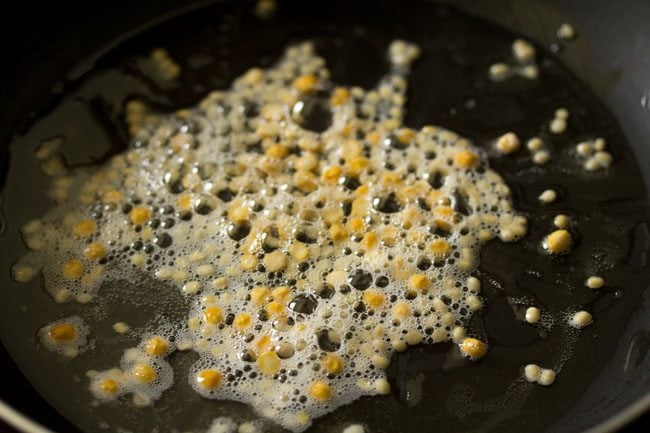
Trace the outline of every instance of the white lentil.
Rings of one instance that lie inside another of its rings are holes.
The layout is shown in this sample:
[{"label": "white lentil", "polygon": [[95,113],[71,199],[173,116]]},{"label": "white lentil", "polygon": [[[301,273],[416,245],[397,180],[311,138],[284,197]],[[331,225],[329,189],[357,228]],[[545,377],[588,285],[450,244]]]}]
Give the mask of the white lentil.
[{"label": "white lentil", "polygon": [[156,276],[158,279],[165,280],[171,279],[173,275],[173,269],[168,267],[164,267],[160,269],[156,272]]},{"label": "white lentil", "polygon": [[409,345],[414,345],[419,344],[422,340],[422,336],[419,332],[415,331],[409,331],[406,335],[405,337],[406,341]]},{"label": "white lentil", "polygon": [[151,400],[152,399],[147,396],[140,394],[134,394],[132,398],[132,402],[135,406],[139,407],[143,407],[148,406],[151,404]]},{"label": "white lentil", "polygon": [[228,286],[228,281],[226,277],[220,277],[215,279],[211,282],[213,288],[218,289],[224,288]]},{"label": "white lentil", "polygon": [[188,274],[185,270],[179,269],[174,271],[173,270],[172,279],[177,282],[180,282],[188,278]]},{"label": "white lentil", "polygon": [[592,323],[593,321],[592,315],[586,311],[582,310],[575,313],[570,320],[570,325],[578,329],[584,328]]},{"label": "white lentil", "polygon": [[538,165],[543,165],[547,163],[550,159],[550,154],[548,151],[544,150],[539,150],[541,151],[536,151],[533,155],[533,162]]},{"label": "white lentil", "polygon": [[[387,346],[385,341],[381,339],[373,339],[372,342],[372,346],[375,351],[382,352],[386,350]],[[327,315],[324,314],[325,318],[331,317],[331,314]]]},{"label": "white lentil", "polygon": [[46,247],[45,246],[45,241],[41,239],[31,238],[27,239],[26,238],[25,244],[29,249],[33,251],[37,251],[41,250]]},{"label": "white lentil", "polygon": [[396,40],[390,44],[389,49],[389,55],[391,62],[397,65],[407,65],[419,57],[420,53],[419,47],[413,44],[409,44],[402,40]]},{"label": "white lentil", "polygon": [[197,281],[192,281],[185,283],[182,288],[182,291],[186,294],[194,294],[198,293],[201,289],[201,283]]},{"label": "white lentil", "polygon": [[539,309],[536,307],[528,307],[525,313],[525,318],[527,322],[533,324],[538,322],[541,314]]},{"label": "white lentil", "polygon": [[452,329],[452,338],[454,342],[458,342],[462,341],[465,337],[465,330],[462,326],[457,326]]},{"label": "white lentil", "polygon": [[482,303],[478,297],[471,295],[467,297],[467,303],[469,308],[473,311],[477,311],[481,309],[482,307]]},{"label": "white lentil", "polygon": [[562,23],[558,29],[556,33],[557,37],[563,40],[571,40],[575,38],[576,34],[575,28],[570,24],[568,23]]},{"label": "white lentil", "polygon": [[568,216],[561,214],[559,214],[554,218],[553,223],[557,228],[564,229],[568,227],[570,222],[570,220]]},{"label": "white lentil", "polygon": [[556,373],[554,370],[550,369],[542,369],[538,381],[539,384],[544,386],[548,386],[554,383],[554,382],[556,378]]},{"label": "white lentil", "polygon": [[390,389],[390,385],[387,380],[382,378],[383,379],[377,379],[374,383],[374,387],[378,394],[385,395],[389,393],[391,388]]},{"label": "white lentil", "polygon": [[257,433],[258,429],[254,424],[250,423],[243,423],[239,425],[238,429],[238,433]]},{"label": "white lentil", "polygon": [[576,152],[584,159],[583,164],[583,168],[588,171],[595,171],[601,169],[607,168],[611,165],[613,158],[611,154],[604,150],[606,147],[606,141],[602,138],[599,137],[591,141],[582,142],[576,145]]},{"label": "white lentil", "polygon": [[22,265],[15,265],[13,268],[13,277],[16,281],[21,282],[27,282],[33,279],[36,275],[36,271],[33,267]]},{"label": "white lentil", "polygon": [[595,171],[601,168],[597,161],[595,159],[591,158],[583,163],[583,167],[588,171]]},{"label": "white lentil", "polygon": [[556,119],[557,118],[567,120],[569,117],[569,113],[567,109],[563,108],[560,108],[556,110],[554,114]]},{"label": "white lentil", "polygon": [[359,424],[354,424],[345,428],[342,432],[343,433],[364,433],[365,431],[363,426]]},{"label": "white lentil", "polygon": [[594,150],[591,144],[587,142],[582,142],[577,145],[576,146],[576,150],[578,154],[585,157],[592,155]]},{"label": "white lentil", "polygon": [[481,283],[479,279],[475,277],[471,276],[472,277],[468,277],[466,282],[468,287],[470,291],[476,293],[480,292],[481,288]]},{"label": "white lentil", "polygon": [[23,226],[21,229],[22,233],[27,235],[36,233],[40,232],[43,228],[43,223],[39,220],[32,220]]},{"label": "white lentil", "polygon": [[496,63],[491,65],[489,69],[489,76],[492,80],[497,81],[502,81],[508,78],[511,74],[510,68],[507,64],[503,63]]},{"label": "white lentil", "polygon": [[445,329],[441,328],[436,328],[432,334],[431,337],[432,341],[436,343],[446,341],[447,339],[447,333]]},{"label": "white lentil", "polygon": [[524,367],[524,376],[527,381],[533,383],[538,381],[540,377],[542,369],[536,364],[529,364]]},{"label": "white lentil", "polygon": [[546,189],[548,190],[544,190],[539,196],[538,199],[541,203],[545,204],[549,204],[554,202],[556,200],[557,196],[557,192],[551,189]]},{"label": "white lentil", "polygon": [[594,171],[603,168],[608,168],[613,160],[612,155],[605,151],[597,151],[595,154],[585,161],[584,168],[589,171]]},{"label": "white lentil", "polygon": [[81,304],[85,304],[91,301],[93,297],[91,294],[87,293],[81,293],[76,296],[75,300]]},{"label": "white lentil", "polygon": [[372,363],[377,367],[381,369],[385,369],[389,366],[390,362],[391,361],[387,358],[381,355],[376,354],[371,357],[371,359]]},{"label": "white lentil", "polygon": [[130,329],[130,328],[126,323],[122,322],[115,322],[117,323],[113,324],[113,331],[119,334],[123,334],[127,333]]},{"label": "white lentil", "polygon": [[159,71],[166,79],[171,80],[176,78],[180,75],[181,71],[181,66],[172,59],[167,50],[162,48],[158,48],[153,50],[150,57],[154,62]]},{"label": "white lentil", "polygon": [[512,132],[508,132],[497,139],[496,146],[499,151],[504,154],[509,154],[514,152],[519,149],[520,145],[520,141],[518,136]]},{"label": "white lentil", "polygon": [[235,433],[236,429],[237,429],[237,425],[234,421],[229,418],[225,417],[220,417],[215,419],[214,419],[209,429],[206,433]]},{"label": "white lentil", "polygon": [[255,7],[254,12],[257,17],[261,19],[267,19],[271,18],[274,14],[277,8],[277,4],[275,0],[258,0]]},{"label": "white lentil", "polygon": [[146,263],[146,258],[144,254],[138,253],[131,256],[131,263],[136,266],[141,267],[145,265]]},{"label": "white lentil", "polygon": [[178,350],[182,351],[186,351],[191,349],[193,345],[192,341],[190,340],[180,340],[177,344],[177,346]]},{"label": "white lentil", "polygon": [[585,282],[585,286],[591,289],[598,289],[603,287],[605,282],[603,278],[596,276],[589,276]]},{"label": "white lentil", "polygon": [[403,352],[406,350],[406,346],[407,347],[405,342],[401,340],[393,340],[391,344],[394,347],[392,348],[398,352]]},{"label": "white lentil", "polygon": [[527,147],[529,151],[536,151],[541,150],[544,146],[543,140],[538,137],[534,137],[530,139],[529,139],[527,143]]},{"label": "white lentil", "polygon": [[206,259],[206,254],[202,251],[197,250],[197,251],[192,252],[189,257],[189,261],[194,262],[196,262],[201,261]]},{"label": "white lentil", "polygon": [[530,79],[532,80],[537,78],[539,75],[539,70],[537,66],[535,65],[527,65],[520,70],[520,75],[525,78]]},{"label": "white lentil", "polygon": [[57,303],[61,303],[66,302],[72,297],[72,292],[68,289],[61,289],[54,294],[54,299]]},{"label": "white lentil", "polygon": [[551,132],[555,134],[560,134],[565,132],[567,128],[567,123],[566,119],[555,117],[550,123],[549,127]]},{"label": "white lentil", "polygon": [[516,39],[512,45],[512,52],[515,57],[517,61],[524,63],[530,62],[534,60],[536,53],[535,48],[528,42],[522,39]]},{"label": "white lentil", "polygon": [[215,273],[215,268],[213,265],[207,264],[205,265],[197,266],[196,271],[199,276],[204,277],[212,275]]},{"label": "white lentil", "polygon": [[594,156],[595,160],[603,167],[607,167],[611,164],[612,158],[611,154],[607,152],[603,151],[597,151]]}]

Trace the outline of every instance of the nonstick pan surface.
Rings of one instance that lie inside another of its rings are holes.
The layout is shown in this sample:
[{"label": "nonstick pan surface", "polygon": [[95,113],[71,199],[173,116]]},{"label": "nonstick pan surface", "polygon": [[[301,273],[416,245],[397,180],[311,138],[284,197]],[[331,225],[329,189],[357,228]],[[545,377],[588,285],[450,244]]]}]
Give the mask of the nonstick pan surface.
[{"label": "nonstick pan surface", "polygon": [[[647,251],[648,247],[648,207],[646,186],[650,177],[650,112],[642,103],[650,79],[649,30],[644,24],[650,16],[650,4],[628,1],[625,8],[614,8],[610,2],[464,1],[453,4],[540,42],[540,49],[558,40],[553,34],[562,21],[574,23],[580,37],[557,54],[545,53],[545,60],[557,81],[544,84],[561,86],[560,100],[546,99],[544,88],[525,96],[532,89],[522,88],[514,109],[500,106],[504,96],[479,97],[475,117],[456,114],[475,93],[466,91],[476,73],[467,69],[496,59],[495,47],[507,48],[514,35],[458,14],[455,9],[433,6],[428,2],[381,2],[369,4],[336,2],[301,5],[297,2],[285,2],[275,23],[262,23],[244,17],[231,42],[228,69],[199,71],[193,78],[205,88],[192,90],[164,89],[158,93],[160,107],[169,109],[194,103],[211,87],[224,87],[232,77],[263,59],[270,62],[288,41],[316,37],[337,80],[371,87],[383,71],[383,48],[396,35],[413,39],[441,57],[428,56],[414,73],[408,124],[417,127],[430,122],[454,129],[481,143],[507,128],[532,128],[517,112],[524,111],[538,123],[558,103],[571,101],[589,111],[581,127],[608,132],[620,157],[622,184],[604,182],[561,186],[568,196],[591,197],[590,191],[597,189],[599,200],[593,207],[580,200],[570,206],[620,221],[621,229],[613,235],[619,249],[609,256],[623,296],[583,301],[602,303],[603,319],[581,336],[574,355],[555,386],[514,398],[499,387],[517,374],[513,352],[540,357],[539,348],[529,347],[531,337],[518,328],[501,341],[494,335],[492,355],[477,365],[449,365],[449,346],[413,348],[396,360],[389,371],[394,391],[388,398],[365,398],[324,418],[312,431],[339,431],[350,422],[363,422],[371,432],[392,431],[459,431],[581,431],[598,425],[637,401],[636,414],[647,411],[650,361],[646,355],[650,347]],[[119,128],[119,99],[91,101],[91,95],[106,93],[106,88],[88,90],[88,83],[97,77],[89,70],[97,60],[96,71],[125,68],[124,59],[160,44],[183,52],[189,39],[170,37],[189,27],[207,25],[244,7],[218,4],[136,35],[136,29],[160,15],[160,22],[178,6],[164,1],[148,10],[143,6],[116,2],[93,10],[51,11],[51,17],[62,15],[56,26],[46,21],[30,37],[14,34],[8,57],[15,68],[6,68],[2,82],[2,145],[13,141],[10,168],[20,170],[22,177],[10,176],[3,196],[7,219],[1,264],[7,269],[21,247],[15,232],[20,220],[46,210],[49,205],[34,193],[45,184],[33,168],[17,165],[44,134],[55,128],[79,131],[76,141],[102,133],[102,140],[73,151],[80,163],[126,145]],[[35,361],[33,334],[20,328],[36,329],[57,311],[36,288],[18,288],[3,279],[1,338],[5,345],[40,393],[62,413],[88,431],[96,427],[83,398],[83,370],[61,365],[53,356]],[[483,256],[485,275],[495,281],[486,318],[502,314],[502,297],[523,289],[507,275],[525,271],[526,260],[513,264],[512,258],[523,252],[497,244],[486,247]],[[167,426],[194,428],[178,419],[208,420],[229,411],[239,411],[244,418],[255,416],[240,405],[207,403],[190,394],[179,394],[197,404],[194,409],[176,408],[171,398],[156,409],[127,412],[127,417],[158,418]],[[0,397],[58,431],[73,431],[37,396],[13,367],[4,369]],[[105,123],[96,130],[76,118],[51,115],[74,92],[88,99]],[[39,113],[44,118],[30,131],[11,140],[10,135],[25,123],[31,112],[47,103],[51,104]],[[55,390],[46,384],[68,374],[70,380],[76,372],[80,377],[75,389]],[[435,36],[455,33],[459,34],[456,51],[435,46]],[[212,35],[195,33],[192,43],[216,49]],[[531,211],[533,192],[523,188],[517,206]],[[20,307],[42,296],[42,308],[23,312]],[[551,174],[526,188],[534,190],[553,180]],[[110,424],[111,410],[98,409],[97,416]],[[110,44],[128,33],[135,36],[127,43]],[[566,275],[579,268],[544,269]],[[510,182],[521,180],[507,175],[508,166],[497,167]],[[412,394],[425,389],[423,400],[415,403]],[[12,208],[26,197],[30,198],[20,211]],[[565,64],[581,81],[575,80],[556,60]],[[48,32],[58,27],[60,34],[48,41]],[[120,81],[99,81],[99,87],[115,85]],[[619,124],[609,115],[597,98],[604,102]],[[117,356],[101,350],[98,356]],[[47,94],[55,87],[59,96]],[[471,60],[463,67],[463,55]]]}]

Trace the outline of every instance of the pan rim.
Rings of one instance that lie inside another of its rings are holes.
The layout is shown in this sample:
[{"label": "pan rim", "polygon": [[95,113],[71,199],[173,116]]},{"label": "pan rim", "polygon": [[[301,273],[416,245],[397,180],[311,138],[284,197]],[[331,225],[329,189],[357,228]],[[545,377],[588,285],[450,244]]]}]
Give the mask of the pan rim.
[{"label": "pan rim", "polygon": [[54,433],[53,431],[43,426],[39,423],[33,420],[25,414],[9,405],[0,399],[0,419],[19,431],[26,433]]},{"label": "pan rim", "polygon": [[637,419],[650,410],[650,391],[643,396],[626,406],[614,415],[585,431],[585,433],[605,433],[617,431],[633,421]]},{"label": "pan rim", "polygon": [[[592,427],[584,431],[584,433],[612,433],[627,425],[637,419],[650,410],[650,391],[642,397],[633,402],[622,409],[614,415]],[[21,432],[26,433],[57,433],[47,428],[35,421],[25,414],[9,405],[0,398],[0,419]]]}]

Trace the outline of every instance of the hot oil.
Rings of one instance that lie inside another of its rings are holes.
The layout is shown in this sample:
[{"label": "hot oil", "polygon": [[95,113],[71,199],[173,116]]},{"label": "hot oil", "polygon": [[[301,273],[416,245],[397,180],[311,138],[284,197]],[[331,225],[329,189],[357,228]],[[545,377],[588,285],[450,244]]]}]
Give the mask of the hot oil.
[{"label": "hot oil", "polygon": [[[423,55],[411,74],[406,124],[414,128],[430,123],[449,128],[485,147],[495,138],[510,129],[523,138],[541,135],[549,142],[555,156],[542,168],[533,165],[525,149],[510,157],[493,157],[490,162],[514,190],[515,207],[529,218],[529,234],[517,244],[492,242],[482,248],[480,273],[487,307],[471,319],[470,332],[489,341],[490,354],[479,362],[467,361],[451,344],[415,347],[396,357],[388,371],[393,391],[389,396],[363,398],[317,421],[309,431],[341,431],[348,423],[364,423],[370,432],[428,431],[433,423],[443,431],[505,430],[514,424],[520,430],[541,431],[571,408],[610,357],[621,334],[650,280],[646,266],[648,206],[647,195],[636,164],[615,121],[598,101],[556,59],[540,54],[541,78],[531,81],[516,78],[503,83],[491,83],[486,74],[490,64],[507,59],[515,35],[454,10],[422,3],[382,3],[372,10],[344,4],[332,4],[315,14],[310,7],[285,2],[273,20],[261,20],[237,5],[218,5],[165,23],[137,36],[108,53],[81,81],[68,84],[62,101],[13,144],[11,166],[5,189],[4,206],[7,222],[1,266],[7,269],[23,249],[17,228],[51,206],[44,193],[47,183],[32,155],[37,143],[57,135],[65,138],[63,152],[70,164],[93,164],[126,147],[128,134],[122,113],[127,99],[138,98],[162,113],[194,104],[213,88],[226,88],[231,80],[250,67],[271,65],[288,43],[311,38],[327,61],[335,82],[371,87],[385,71],[384,49],[396,36],[419,44]],[[185,383],[192,355],[177,353],[171,357],[176,383],[153,407],[135,408],[128,402],[92,406],[85,370],[116,364],[123,349],[135,345],[144,329],[185,318],[189,303],[175,288],[150,281],[117,281],[107,285],[93,303],[82,306],[72,303],[57,305],[36,284],[19,287],[6,279],[1,338],[32,383],[60,411],[86,431],[146,430],[204,430],[213,418],[226,415],[239,420],[257,419],[252,411],[239,403],[204,401]],[[70,362],[35,347],[35,331],[48,321],[73,313],[87,317],[95,342],[94,349]],[[580,140],[604,136],[616,161],[606,174],[587,174],[566,151]],[[578,238],[570,255],[554,258],[542,254],[540,243],[558,213],[569,215]],[[531,362],[560,369],[556,383],[548,389],[522,383],[522,366]],[[157,74],[147,55],[161,45],[183,68],[178,81],[167,81]],[[567,315],[582,307],[594,313],[595,324],[579,332],[566,326]],[[548,133],[548,123],[559,106],[571,113],[568,131],[558,136]],[[522,321],[522,310],[533,303],[551,318],[536,328]],[[543,207],[536,198],[547,187],[559,191],[559,200]],[[602,275],[608,284],[595,292],[582,286],[589,275]],[[116,321],[128,322],[133,331],[120,336],[111,329]]]}]

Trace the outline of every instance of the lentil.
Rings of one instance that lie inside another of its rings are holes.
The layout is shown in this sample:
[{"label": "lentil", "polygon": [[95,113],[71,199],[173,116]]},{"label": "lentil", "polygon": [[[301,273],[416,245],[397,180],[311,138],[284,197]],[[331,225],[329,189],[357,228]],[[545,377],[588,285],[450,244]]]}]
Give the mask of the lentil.
[{"label": "lentil", "polygon": [[593,321],[592,315],[586,311],[578,311],[571,317],[570,322],[571,326],[580,329],[590,325]]}]

